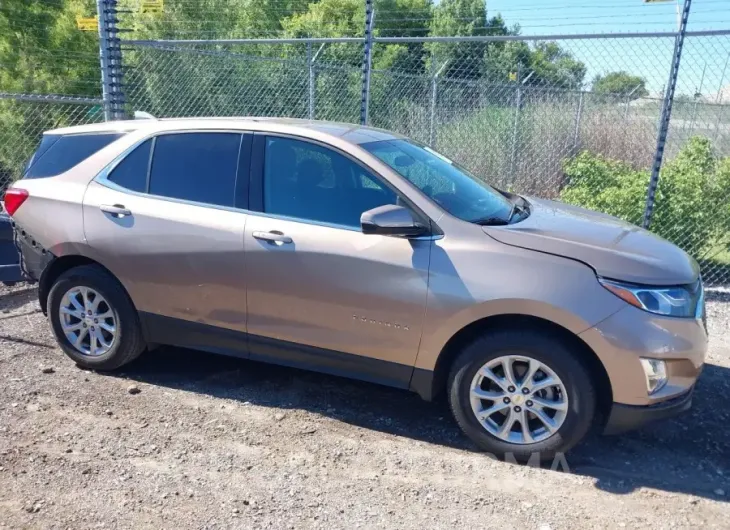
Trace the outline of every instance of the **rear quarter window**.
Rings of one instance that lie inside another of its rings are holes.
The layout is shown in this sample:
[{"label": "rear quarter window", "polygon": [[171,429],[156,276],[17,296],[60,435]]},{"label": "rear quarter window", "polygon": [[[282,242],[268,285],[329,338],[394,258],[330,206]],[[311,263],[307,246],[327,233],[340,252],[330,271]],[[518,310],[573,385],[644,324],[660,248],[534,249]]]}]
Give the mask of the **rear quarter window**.
[{"label": "rear quarter window", "polygon": [[109,181],[129,190],[143,193],[147,191],[148,169],[149,168],[152,140],[147,140],[136,148],[123,159],[110,173],[107,178]]},{"label": "rear quarter window", "polygon": [[103,148],[120,138],[123,134],[115,133],[102,134],[56,135],[44,135],[39,148],[31,158],[27,165],[24,177],[29,179],[55,176],[67,171]]}]

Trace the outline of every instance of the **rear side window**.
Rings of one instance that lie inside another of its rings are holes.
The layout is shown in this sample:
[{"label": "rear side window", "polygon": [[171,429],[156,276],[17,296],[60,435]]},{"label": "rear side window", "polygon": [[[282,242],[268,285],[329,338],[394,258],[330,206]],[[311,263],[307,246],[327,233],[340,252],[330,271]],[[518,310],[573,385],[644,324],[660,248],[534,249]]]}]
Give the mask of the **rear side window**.
[{"label": "rear side window", "polygon": [[25,167],[24,174],[28,171],[31,166],[61,137],[57,135],[43,135],[40,144],[38,148],[31,157],[28,161]]},{"label": "rear side window", "polygon": [[89,134],[60,136],[56,135],[44,135],[41,145],[28,163],[24,178],[40,178],[58,175],[70,169],[119,138],[123,135],[114,132],[113,134]]},{"label": "rear side window", "polygon": [[126,156],[110,173],[106,179],[128,190],[139,192],[146,192],[147,184],[147,177],[149,166],[152,141],[148,139]]},{"label": "rear side window", "polygon": [[234,206],[236,176],[242,135],[234,133],[183,133],[158,136],[155,141],[149,187],[150,194],[222,206]]}]

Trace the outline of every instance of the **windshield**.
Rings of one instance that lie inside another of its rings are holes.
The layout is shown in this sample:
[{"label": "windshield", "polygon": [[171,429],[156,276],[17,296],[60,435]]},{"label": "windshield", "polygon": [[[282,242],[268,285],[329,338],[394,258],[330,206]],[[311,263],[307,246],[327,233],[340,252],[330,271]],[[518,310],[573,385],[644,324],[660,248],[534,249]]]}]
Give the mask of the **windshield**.
[{"label": "windshield", "polygon": [[466,221],[487,223],[491,221],[508,223],[513,205],[506,197],[480,179],[472,175],[449,159],[427,147],[409,140],[397,139],[364,143],[362,147],[385,163],[417,187],[431,199],[452,215]]}]

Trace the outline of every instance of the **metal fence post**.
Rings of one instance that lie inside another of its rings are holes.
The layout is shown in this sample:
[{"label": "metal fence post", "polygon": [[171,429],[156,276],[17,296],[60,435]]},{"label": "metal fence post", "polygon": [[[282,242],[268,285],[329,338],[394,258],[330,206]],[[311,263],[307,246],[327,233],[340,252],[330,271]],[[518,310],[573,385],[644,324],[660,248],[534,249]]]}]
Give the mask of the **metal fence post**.
[{"label": "metal fence post", "polygon": [[517,151],[517,145],[519,134],[519,118],[522,98],[521,85],[518,79],[515,96],[515,108],[513,124],[513,130],[511,151],[510,158],[510,171],[509,171],[511,182],[514,182],[515,178],[515,171]]},{"label": "metal fence post", "polygon": [[97,6],[99,41],[102,93],[105,120],[115,120],[124,118],[124,106],[125,102],[122,87],[122,62],[121,41],[119,37],[117,10],[117,0],[97,0]]},{"label": "metal fence post", "polygon": [[625,121],[628,121],[630,104],[631,103],[633,94],[636,93],[637,90],[643,86],[643,84],[639,84],[626,95],[626,100],[624,118]]},{"label": "metal fence post", "polygon": [[510,183],[514,183],[516,168],[516,160],[518,151],[519,131],[520,114],[522,105],[522,86],[533,76],[534,71],[529,74],[526,78],[522,79],[521,77],[522,65],[518,63],[517,84],[515,96],[515,110],[513,126],[512,147],[510,157],[510,169],[509,173],[510,177]]},{"label": "metal fence post", "polygon": [[694,103],[692,117],[690,124],[690,130],[693,130],[696,122],[699,100],[702,96],[702,93],[707,66],[707,62],[705,62],[702,73],[699,86],[694,95],[693,93]]},{"label": "metal fence post", "polygon": [[675,40],[675,44],[668,84],[665,92],[660,121],[656,148],[650,181],[648,186],[646,202],[642,225],[646,229],[650,228],[655,202],[655,198],[663,157],[671,116],[672,107],[678,76],[687,24],[691,6],[691,0],[685,0],[681,15],[680,26]]},{"label": "metal fence post", "polygon": [[372,33],[375,14],[373,7],[373,0],[365,0],[365,22],[364,45],[364,50],[362,72],[362,85],[361,102],[360,123],[367,126],[369,115],[370,85],[371,78],[372,54],[373,37]]},{"label": "metal fence post", "polygon": [[432,85],[430,114],[429,135],[429,145],[434,148],[436,139],[435,134],[435,119],[437,100],[438,87],[437,85],[439,77],[450,61],[446,60],[443,64],[432,77],[431,81]]},{"label": "metal fence post", "polygon": [[309,79],[309,109],[308,116],[311,120],[315,119],[316,105],[316,76],[315,63],[326,45],[322,43],[316,53],[312,56],[312,43],[310,40],[307,44],[307,56]]},{"label": "metal fence post", "polygon": [[[725,92],[724,85],[725,74],[730,63],[730,53],[728,53],[720,78],[717,95],[716,94],[715,102],[717,105],[722,104],[722,100]],[[717,116],[715,126],[715,135],[714,142],[716,143],[720,137],[721,125],[721,120],[722,112],[718,111],[716,112]],[[727,94],[730,95],[730,90]]]},{"label": "metal fence post", "polygon": [[315,83],[313,67],[312,50],[312,42],[308,40],[307,45],[306,52],[308,71],[308,87],[309,91],[308,108],[308,117],[310,120],[314,119],[314,99]]},{"label": "metal fence post", "polygon": [[111,82],[111,71],[109,55],[109,33],[106,22],[106,0],[97,0],[98,27],[99,39],[100,66],[101,72],[102,94],[104,114],[105,121],[110,121],[112,118],[112,110],[110,82]]},{"label": "metal fence post", "polygon": [[579,146],[581,124],[584,107],[584,101],[585,93],[581,86],[579,98],[578,107],[576,117],[574,133],[573,142],[573,150],[576,152]]}]

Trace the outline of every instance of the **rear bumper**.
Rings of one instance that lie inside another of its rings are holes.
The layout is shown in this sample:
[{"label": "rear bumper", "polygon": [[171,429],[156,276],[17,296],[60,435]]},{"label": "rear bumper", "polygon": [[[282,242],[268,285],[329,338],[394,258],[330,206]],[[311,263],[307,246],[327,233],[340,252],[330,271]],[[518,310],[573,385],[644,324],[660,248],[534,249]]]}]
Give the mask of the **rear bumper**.
[{"label": "rear bumper", "polygon": [[604,430],[604,434],[617,434],[638,428],[648,423],[673,417],[681,414],[687,411],[691,408],[693,391],[691,388],[688,392],[668,400],[650,405],[642,406],[614,403]]},{"label": "rear bumper", "polygon": [[20,226],[16,225],[16,237],[17,247],[20,251],[21,269],[23,273],[24,279],[36,282],[40,280],[44,271],[55,258],[53,254],[45,249],[29,234]]}]

